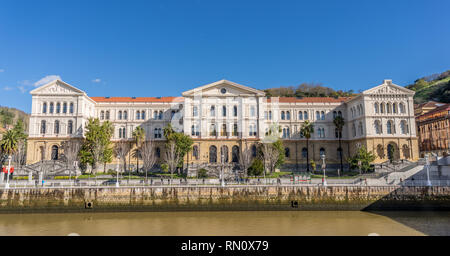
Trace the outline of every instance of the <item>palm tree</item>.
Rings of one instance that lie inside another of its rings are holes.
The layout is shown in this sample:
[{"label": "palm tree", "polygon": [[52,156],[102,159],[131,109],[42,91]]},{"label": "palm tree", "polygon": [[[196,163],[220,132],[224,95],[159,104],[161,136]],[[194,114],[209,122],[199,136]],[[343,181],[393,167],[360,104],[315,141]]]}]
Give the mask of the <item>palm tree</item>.
[{"label": "palm tree", "polygon": [[136,145],[136,149],[134,153],[134,157],[136,158],[137,162],[137,170],[139,173],[139,163],[140,151],[139,147],[141,146],[142,141],[146,140],[145,139],[145,131],[142,127],[138,126],[139,127],[136,127],[132,134],[134,141]]},{"label": "palm tree", "polygon": [[340,168],[342,171],[343,173],[343,162],[342,151],[341,142],[343,126],[344,126],[345,122],[344,118],[341,116],[339,115],[334,118],[333,122],[336,128],[337,134],[339,141],[339,146],[340,164]]},{"label": "palm tree", "polygon": [[9,174],[11,158],[13,154],[17,151],[19,139],[20,139],[18,133],[14,130],[12,129],[5,132],[0,142],[0,149],[2,154],[4,154],[8,155],[9,162],[8,165],[7,184],[9,181]]},{"label": "palm tree", "polygon": [[309,140],[314,132],[314,125],[307,120],[301,125],[300,132],[302,136],[306,138],[307,146],[307,172],[309,172]]}]

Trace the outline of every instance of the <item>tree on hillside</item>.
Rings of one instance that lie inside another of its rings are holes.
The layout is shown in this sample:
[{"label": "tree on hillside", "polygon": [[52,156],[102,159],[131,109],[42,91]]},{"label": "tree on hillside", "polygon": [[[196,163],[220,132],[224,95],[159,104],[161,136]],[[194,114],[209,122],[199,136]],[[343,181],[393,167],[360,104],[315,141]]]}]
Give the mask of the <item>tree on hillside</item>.
[{"label": "tree on hillside", "polygon": [[94,173],[97,168],[97,164],[100,162],[104,164],[104,165],[112,160],[112,156],[111,139],[113,132],[113,128],[112,124],[108,121],[106,121],[101,124],[98,118],[90,118],[86,127],[85,139],[84,140],[83,145],[80,151],[80,160],[85,164],[90,164]]},{"label": "tree on hillside", "polygon": [[306,138],[306,143],[307,167],[307,172],[309,172],[310,171],[309,166],[309,140],[314,132],[314,125],[307,120],[302,124],[302,125],[300,129],[300,133],[302,137]]},{"label": "tree on hillside", "polygon": [[339,146],[338,151],[339,149],[340,164],[340,168],[342,172],[344,171],[343,166],[343,160],[342,151],[343,151],[341,143],[342,137],[342,133],[345,122],[344,118],[342,116],[338,115],[333,120],[333,122],[336,128],[336,134],[339,140]]},{"label": "tree on hillside", "polygon": [[13,122],[15,116],[13,112],[11,112],[6,109],[1,109],[0,112],[0,121],[3,127],[3,128],[7,129]]}]

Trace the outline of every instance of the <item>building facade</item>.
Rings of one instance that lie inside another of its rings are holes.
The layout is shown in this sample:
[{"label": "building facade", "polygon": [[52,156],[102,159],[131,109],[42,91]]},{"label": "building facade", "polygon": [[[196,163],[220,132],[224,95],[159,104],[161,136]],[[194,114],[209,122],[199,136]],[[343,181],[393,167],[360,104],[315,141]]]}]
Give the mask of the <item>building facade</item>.
[{"label": "building facade", "polygon": [[[82,139],[85,125],[90,117],[98,118],[102,121],[109,120],[114,126],[113,141],[131,140],[133,130],[140,125],[146,132],[146,138],[154,140],[157,147],[157,154],[162,162],[164,147],[164,127],[171,123],[175,130],[191,136],[194,141],[193,148],[184,161],[188,164],[216,163],[221,161],[238,162],[240,149],[249,148],[256,154],[256,145],[265,138],[269,130],[279,126],[282,140],[285,147],[286,161],[285,168],[303,169],[306,164],[306,151],[311,159],[319,163],[321,153],[326,155],[327,167],[339,163],[339,150],[342,150],[344,159],[355,154],[362,145],[377,156],[376,162],[405,159],[416,161],[419,156],[414,117],[413,98],[414,92],[400,86],[393,84],[391,80],[384,80],[382,84],[367,90],[355,97],[344,98],[318,97],[314,98],[266,97],[264,92],[256,89],[225,80],[215,82],[182,93],[182,97],[90,97],[83,91],[60,80],[56,80],[32,91],[32,108],[30,122],[27,160],[29,164],[44,160],[58,159],[61,154],[61,142],[71,139]],[[307,119],[314,124],[314,131],[307,150],[306,139],[300,135],[300,128]],[[346,120],[342,134],[338,134],[333,123],[333,118],[339,114]],[[343,148],[339,149],[339,136]],[[129,162],[134,163],[135,159],[131,158]]]},{"label": "building facade", "polygon": [[450,104],[441,103],[433,109],[428,111],[423,114],[416,117],[417,129],[418,130],[419,146],[421,157],[428,153],[435,153],[440,156],[450,153],[450,145],[449,141],[450,133]]}]

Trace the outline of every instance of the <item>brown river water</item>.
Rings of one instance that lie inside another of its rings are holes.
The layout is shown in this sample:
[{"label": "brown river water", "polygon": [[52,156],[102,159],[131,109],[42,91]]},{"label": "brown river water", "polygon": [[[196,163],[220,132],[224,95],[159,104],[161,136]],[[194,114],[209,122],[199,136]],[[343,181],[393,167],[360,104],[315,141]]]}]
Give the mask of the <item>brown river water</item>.
[{"label": "brown river water", "polygon": [[0,236],[15,236],[30,235],[45,236],[88,235],[99,236],[110,235],[127,236],[131,235],[172,236],[222,235],[227,236],[239,235],[244,236],[248,235],[253,236],[269,235],[278,236],[312,236],[333,235],[346,236],[350,235],[359,236],[377,235],[386,236],[450,235],[450,212],[377,212],[345,211],[249,211],[231,212],[131,212],[109,213],[69,213],[47,214],[0,214]]}]

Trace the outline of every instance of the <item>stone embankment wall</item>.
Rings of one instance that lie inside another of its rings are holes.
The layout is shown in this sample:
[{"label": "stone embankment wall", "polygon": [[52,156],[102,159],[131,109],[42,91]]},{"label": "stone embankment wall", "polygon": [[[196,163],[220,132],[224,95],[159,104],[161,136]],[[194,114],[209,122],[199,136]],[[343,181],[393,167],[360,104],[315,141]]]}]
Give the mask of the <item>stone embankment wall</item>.
[{"label": "stone embankment wall", "polygon": [[450,210],[450,187],[407,187],[387,186],[383,187],[331,186],[327,187],[311,186],[231,186],[226,188],[216,187],[149,187],[143,188],[135,187],[107,188],[28,188],[4,189],[0,190],[0,212],[76,212],[99,211],[173,211],[228,210],[416,210],[420,209],[437,210]]}]

